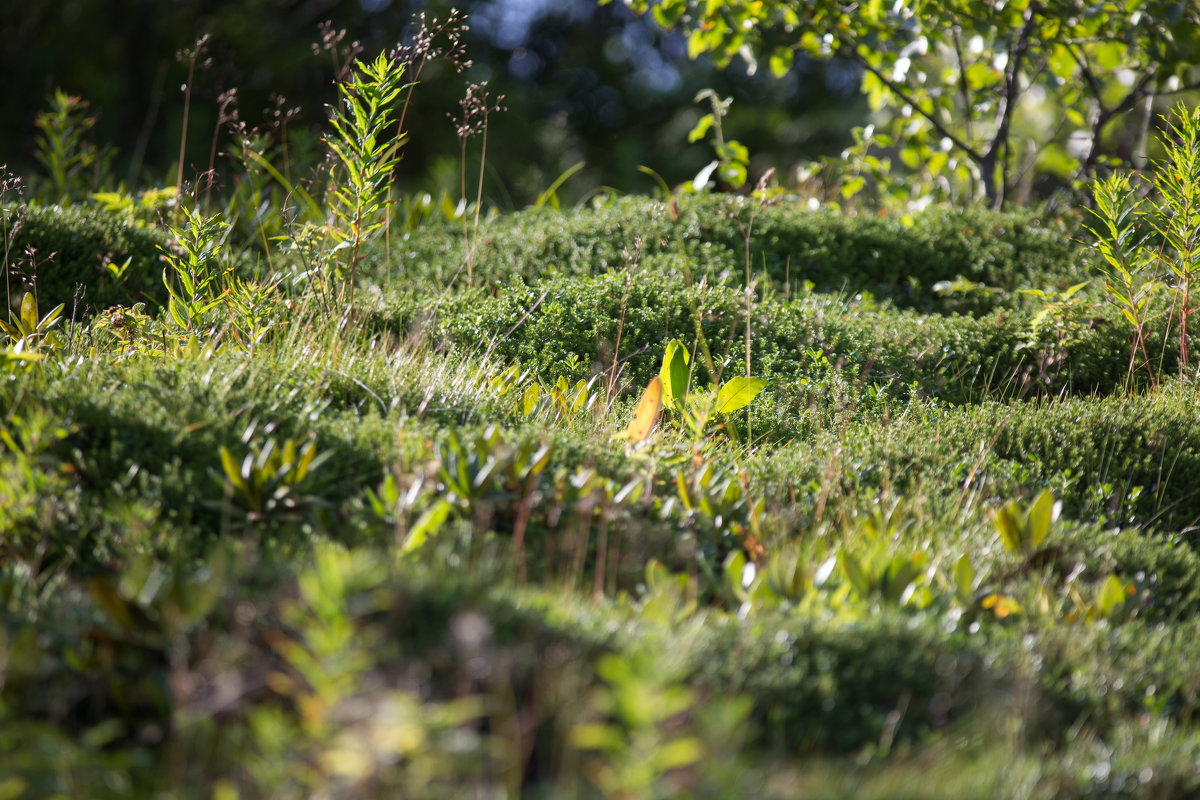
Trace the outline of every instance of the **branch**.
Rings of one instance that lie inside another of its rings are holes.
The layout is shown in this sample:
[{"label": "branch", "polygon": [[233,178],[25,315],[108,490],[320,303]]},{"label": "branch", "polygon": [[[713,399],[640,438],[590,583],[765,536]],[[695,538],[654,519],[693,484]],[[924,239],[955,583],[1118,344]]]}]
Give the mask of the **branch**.
[{"label": "branch", "polygon": [[958,26],[954,25],[951,30],[953,45],[959,68],[960,91],[964,105],[964,112],[965,134],[968,141],[973,141],[972,124],[972,109],[969,92],[969,86],[964,58],[959,34],[960,30]]},{"label": "branch", "polygon": [[850,58],[862,67],[873,74],[894,94],[929,122],[939,134],[951,141],[953,145],[962,151],[975,163],[980,163],[982,156],[959,137],[952,132],[938,119],[934,115],[932,111],[926,111],[905,89],[885,75],[882,71],[870,63],[858,53],[856,49],[843,39],[839,37],[838,41],[839,49],[847,51]]},{"label": "branch", "polygon": [[1149,94],[1156,93],[1146,91],[1148,86],[1154,78],[1154,72],[1147,72],[1130,90],[1121,101],[1111,108],[1106,108],[1097,97],[1099,112],[1092,128],[1092,137],[1087,156],[1081,164],[1081,170],[1086,171],[1094,165],[1099,151],[1099,144],[1102,137],[1103,130],[1113,118],[1133,109],[1135,105]]},{"label": "branch", "polygon": [[[1182,93],[1200,89],[1200,81],[1186,85],[1182,85],[1172,89],[1156,91],[1155,94],[1159,96],[1174,96]],[[1129,110],[1128,108],[1123,110]]]},{"label": "branch", "polygon": [[1039,3],[1031,2],[1026,11],[1026,18],[1016,45],[1010,52],[1005,71],[1005,93],[1001,100],[997,114],[996,131],[995,136],[985,156],[993,165],[1002,145],[1007,139],[1019,90],[1020,68],[1029,47],[1029,39],[1035,24],[1036,17],[1039,10]]},{"label": "branch", "polygon": [[1097,103],[1101,116],[1105,114],[1107,110],[1102,100],[1102,89],[1090,68],[1084,53],[1068,42],[1064,46],[1080,68],[1082,75]]}]

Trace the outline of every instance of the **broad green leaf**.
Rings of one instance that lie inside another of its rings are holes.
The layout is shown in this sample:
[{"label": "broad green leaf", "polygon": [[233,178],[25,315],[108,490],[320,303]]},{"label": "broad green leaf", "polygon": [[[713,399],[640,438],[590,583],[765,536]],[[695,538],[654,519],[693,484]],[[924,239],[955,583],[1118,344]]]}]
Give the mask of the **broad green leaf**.
[{"label": "broad green leaf", "polygon": [[611,751],[621,750],[625,745],[624,737],[615,726],[597,723],[578,724],[570,730],[570,743],[576,748],[584,750]]},{"label": "broad green leaf", "polygon": [[667,568],[658,559],[651,559],[646,565],[644,572],[644,578],[646,586],[649,592],[653,593],[657,591],[667,583],[670,577]]},{"label": "broad green leaf", "polygon": [[23,297],[20,309],[20,316],[25,335],[33,333],[37,328],[37,306],[35,297],[33,292],[27,292]]},{"label": "broad green leaf", "polygon": [[1057,518],[1061,509],[1061,503],[1055,501],[1052,493],[1048,490],[1043,490],[1033,502],[1028,510],[1028,528],[1027,533],[1029,540],[1026,544],[1031,551],[1037,549],[1045,539],[1050,530],[1052,524]]},{"label": "broad green leaf", "polygon": [[662,404],[670,410],[682,410],[688,385],[689,372],[688,368],[689,358],[689,353],[681,342],[676,339],[667,343],[659,376],[662,386]]},{"label": "broad green leaf", "polygon": [[734,549],[727,556],[723,565],[723,582],[728,593],[740,602],[746,602],[749,596],[743,581],[747,559],[741,549]]},{"label": "broad green leaf", "polygon": [[955,564],[953,577],[957,594],[960,602],[969,602],[974,592],[974,579],[975,575],[968,556],[965,552]]},{"label": "broad green leaf", "polygon": [[739,376],[732,379],[722,386],[717,395],[715,409],[716,413],[728,414],[746,407],[752,402],[767,384],[765,380],[753,377],[749,378]]},{"label": "broad green leaf", "polygon": [[523,416],[531,416],[535,411],[539,401],[541,392],[539,384],[534,382],[527,388],[522,397],[521,402],[521,410]]},{"label": "broad green leaf", "polygon": [[87,585],[89,592],[108,617],[126,629],[132,628],[134,622],[129,603],[119,592],[116,585],[111,579],[102,578],[89,581]]},{"label": "broad green leaf", "polygon": [[572,390],[572,396],[571,413],[574,415],[586,407],[590,394],[586,381],[581,379],[577,383]]},{"label": "broad green leaf", "polygon": [[734,188],[739,188],[745,184],[748,176],[747,168],[743,163],[737,162],[727,162],[721,166],[719,172],[721,179]]},{"label": "broad green leaf", "polygon": [[672,740],[658,746],[656,753],[656,768],[663,770],[674,770],[693,765],[701,761],[704,756],[704,747],[695,737],[685,737]]},{"label": "broad green leaf", "polygon": [[717,153],[722,159],[744,164],[748,162],[749,158],[749,152],[747,147],[737,140],[729,140],[723,143],[719,143],[716,147]]},{"label": "broad green leaf", "polygon": [[1123,65],[1129,57],[1128,47],[1124,44],[1119,42],[1105,42],[1093,48],[1093,56],[1095,63],[1105,70],[1113,70]]},{"label": "broad green leaf", "polygon": [[1110,574],[1100,588],[1098,602],[1098,611],[1102,617],[1111,618],[1115,612],[1120,610],[1124,605],[1128,597],[1125,585],[1115,574]]},{"label": "broad green leaf", "polygon": [[220,454],[223,470],[227,478],[234,487],[240,491],[246,491],[246,484],[241,474],[241,469],[229,449],[225,447],[220,447]]},{"label": "broad green leaf", "polygon": [[997,510],[992,513],[993,520],[999,532],[1007,550],[1012,553],[1020,553],[1023,547],[1021,526],[1015,514],[1006,506]]},{"label": "broad green leaf", "polygon": [[848,199],[854,196],[864,188],[865,184],[865,179],[861,176],[856,176],[842,183],[840,192],[844,198]]},{"label": "broad green leaf", "polygon": [[428,508],[409,531],[400,549],[401,554],[407,554],[421,547],[430,535],[434,534],[447,519],[452,509],[451,503],[444,499],[440,499]]},{"label": "broad green leaf", "polygon": [[848,580],[860,598],[869,597],[871,585],[860,561],[854,556],[843,550],[838,556],[838,560]]}]

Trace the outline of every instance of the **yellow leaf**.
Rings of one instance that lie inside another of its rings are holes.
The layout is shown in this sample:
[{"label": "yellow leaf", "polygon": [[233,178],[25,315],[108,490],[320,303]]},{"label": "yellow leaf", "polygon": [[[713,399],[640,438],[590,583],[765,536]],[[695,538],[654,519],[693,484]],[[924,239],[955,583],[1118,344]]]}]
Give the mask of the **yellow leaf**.
[{"label": "yellow leaf", "polygon": [[630,444],[636,444],[645,440],[649,437],[657,422],[662,406],[663,385],[659,376],[655,376],[644,390],[633,419],[627,429],[626,436]]}]

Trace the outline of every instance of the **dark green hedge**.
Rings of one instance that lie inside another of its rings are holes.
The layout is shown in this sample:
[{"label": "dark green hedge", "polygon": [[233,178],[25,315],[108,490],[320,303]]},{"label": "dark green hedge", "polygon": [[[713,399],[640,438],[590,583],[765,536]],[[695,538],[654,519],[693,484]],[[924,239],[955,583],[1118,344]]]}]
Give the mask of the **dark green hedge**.
[{"label": "dark green hedge", "polygon": [[[120,217],[92,208],[68,206],[9,205],[0,208],[0,212],[10,232],[14,231],[8,257],[11,273],[28,281],[35,278],[40,307],[45,311],[63,302],[69,315],[74,305],[77,286],[85,287],[77,311],[81,314],[119,304],[128,306],[143,301],[154,307],[165,301],[160,246],[167,246],[170,237],[160,231],[137,226]],[[120,267],[127,259],[131,261],[121,280],[115,279],[105,268],[105,262]],[[25,254],[27,248],[36,250],[36,273]],[[14,291],[22,284],[13,280]]]},{"label": "dark green hedge", "polygon": [[[673,219],[666,204],[641,197],[627,197],[569,215],[545,211],[527,211],[500,217],[479,229],[472,270],[481,283],[502,286],[517,277],[529,280],[548,274],[589,275],[639,264],[660,255],[686,252],[696,275],[744,274],[746,237],[750,240],[750,270],[756,278],[764,274],[778,284],[811,282],[818,291],[872,292],[902,305],[941,310],[972,310],[1006,300],[999,294],[972,299],[934,293],[934,283],[959,277],[1002,289],[1065,287],[1082,280],[1073,228],[1029,213],[933,210],[918,214],[910,227],[891,217],[852,217],[831,211],[809,211],[796,201],[783,200],[759,209],[742,196],[702,195],[678,200],[678,219]],[[430,226],[410,234],[397,249],[408,271],[443,281],[465,278],[463,230]]]}]

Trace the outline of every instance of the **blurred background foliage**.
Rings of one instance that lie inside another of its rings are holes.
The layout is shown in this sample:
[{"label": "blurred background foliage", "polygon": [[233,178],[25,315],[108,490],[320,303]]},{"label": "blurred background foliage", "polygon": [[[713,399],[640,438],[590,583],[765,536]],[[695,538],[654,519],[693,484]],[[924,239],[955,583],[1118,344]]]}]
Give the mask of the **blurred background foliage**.
[{"label": "blurred background foliage", "polygon": [[[461,75],[445,64],[429,64],[414,95],[399,177],[404,189],[459,191],[460,148],[450,116],[457,115],[466,82],[488,81],[491,95],[503,95],[506,112],[490,117],[487,200],[503,209],[527,206],[566,169],[581,161],[587,165],[558,192],[563,200],[576,201],[608,186],[620,192],[652,191],[656,183],[637,169],[647,165],[673,185],[693,177],[712,156],[705,143],[686,144],[688,131],[708,109],[693,99],[706,86],[735,99],[724,127],[750,149],[752,176],[841,151],[851,143],[851,129],[866,122],[867,102],[859,96],[859,72],[849,64],[800,58],[783,79],[737,67],[718,71],[707,58],[689,62],[682,33],[667,33],[619,4],[599,7],[595,0],[245,0],[235,3],[212,0],[179,0],[150,4],[129,0],[68,0],[58,3],[6,3],[0,14],[0,70],[8,79],[0,101],[0,161],[17,174],[34,174],[35,117],[57,88],[86,100],[96,121],[88,137],[101,148],[107,173],[95,186],[123,181],[130,189],[174,184],[188,66],[180,54],[207,33],[211,38],[194,79],[183,179],[191,181],[206,169],[214,139],[220,154],[234,149],[229,126],[217,121],[235,110],[246,127],[286,134],[287,167],[302,176],[321,157],[318,136],[335,93],[333,59],[313,49],[327,20],[370,55],[410,37],[414,13],[444,17],[453,4],[468,14],[467,56],[474,64]],[[236,88],[236,101],[221,111],[221,94]]]}]

